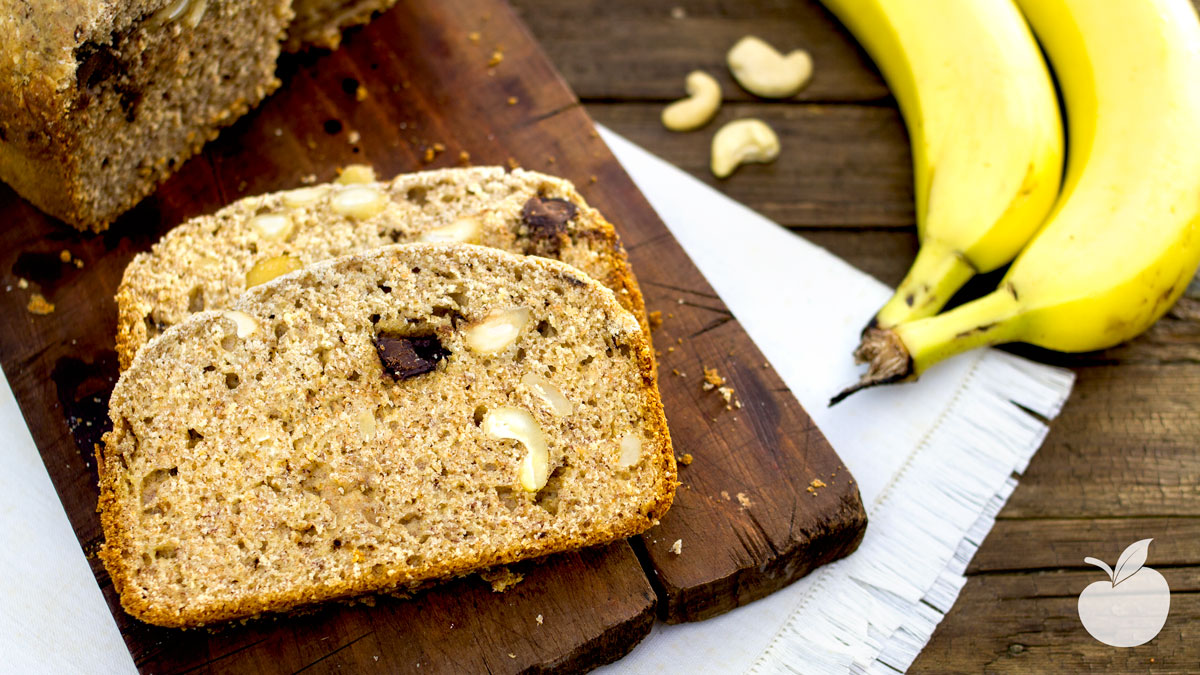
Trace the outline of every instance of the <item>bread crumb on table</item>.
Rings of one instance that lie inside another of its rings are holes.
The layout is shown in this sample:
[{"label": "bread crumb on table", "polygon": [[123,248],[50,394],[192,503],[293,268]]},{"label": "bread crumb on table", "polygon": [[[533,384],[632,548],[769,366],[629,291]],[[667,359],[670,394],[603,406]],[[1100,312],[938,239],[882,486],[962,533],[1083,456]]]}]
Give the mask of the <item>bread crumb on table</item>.
[{"label": "bread crumb on table", "polygon": [[501,48],[497,47],[493,52],[487,63],[488,68],[493,68],[499,65],[503,61],[504,55]]},{"label": "bread crumb on table", "polygon": [[684,453],[678,460],[679,463],[685,466],[690,465],[693,461],[693,456],[689,453]]},{"label": "bread crumb on table", "polygon": [[69,250],[65,249],[61,251],[59,256],[61,261],[64,263],[70,263],[72,260],[72,255]]},{"label": "bread crumb on table", "polygon": [[677,539],[671,546],[669,550],[676,555],[681,555],[682,549],[682,539]]},{"label": "bread crumb on table", "polygon": [[27,310],[34,315],[49,315],[55,311],[55,305],[47,301],[45,297],[40,293],[32,293],[32,295],[27,306]]},{"label": "bread crumb on table", "polygon": [[473,31],[467,34],[467,38],[470,42],[475,43],[479,43],[481,38],[481,34],[477,31]]},{"label": "bread crumb on table", "polygon": [[745,493],[741,492],[736,494],[736,498],[741,506],[744,508],[748,508],[752,506],[752,502]]},{"label": "bread crumb on table", "polygon": [[17,284],[18,288],[23,290],[28,288],[28,281],[23,278],[18,278]]},{"label": "bread crumb on table", "polygon": [[806,491],[816,497],[818,488],[824,488],[828,485],[818,478],[814,478],[806,489]]},{"label": "bread crumb on table", "polygon": [[543,625],[544,621],[543,616],[542,614],[538,614],[536,617],[536,623],[539,625]]}]

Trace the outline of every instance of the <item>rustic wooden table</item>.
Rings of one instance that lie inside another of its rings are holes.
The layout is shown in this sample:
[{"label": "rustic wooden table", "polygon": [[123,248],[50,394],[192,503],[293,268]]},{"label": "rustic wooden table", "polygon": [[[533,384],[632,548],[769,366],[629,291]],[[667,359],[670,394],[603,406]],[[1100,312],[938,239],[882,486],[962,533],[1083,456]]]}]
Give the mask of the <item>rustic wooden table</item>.
[{"label": "rustic wooden table", "polygon": [[[1200,668],[1200,397],[1200,283],[1197,279],[1169,315],[1135,342],[1102,352],[1067,356],[1023,348],[1014,350],[1041,361],[1071,367],[1078,375],[1075,391],[968,570],[968,581],[959,599],[913,667],[913,672],[1197,672]],[[887,283],[899,283],[915,252],[910,160],[904,125],[883,81],[851,37],[813,0],[581,0],[565,4],[549,0],[512,1],[593,118]],[[1163,573],[1172,588],[1171,615],[1158,638],[1138,648],[1113,649],[1087,636],[1076,614],[1076,597],[1089,584],[1104,575],[1082,561],[1089,555],[1113,562],[1128,543],[1153,536],[1148,565]],[[725,50],[744,34],[757,34],[783,49],[803,47],[813,55],[816,75],[808,88],[794,101],[783,103],[758,101],[734,84],[723,63]],[[724,121],[745,116],[761,117],[779,132],[784,153],[773,165],[744,167],[726,181],[716,181],[707,170],[710,135]],[[721,80],[726,101],[716,121],[698,132],[675,135],[658,123],[663,103],[681,97],[685,74],[700,67]],[[979,293],[994,276],[964,291]]]}]

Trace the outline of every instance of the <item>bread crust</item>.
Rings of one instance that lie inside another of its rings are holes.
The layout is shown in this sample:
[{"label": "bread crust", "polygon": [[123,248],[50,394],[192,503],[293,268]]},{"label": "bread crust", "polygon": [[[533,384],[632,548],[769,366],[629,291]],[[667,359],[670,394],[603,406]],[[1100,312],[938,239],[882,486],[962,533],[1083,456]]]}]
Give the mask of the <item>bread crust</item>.
[{"label": "bread crust", "polygon": [[[643,387],[641,418],[655,446],[648,451],[657,477],[636,511],[620,522],[598,523],[584,536],[549,536],[542,539],[526,538],[520,547],[449,563],[435,562],[425,569],[388,582],[362,577],[320,587],[298,587],[275,593],[169,611],[134,583],[130,563],[142,555],[127,535],[126,521],[138,515],[128,512],[120,494],[123,457],[117,450],[122,435],[129,432],[118,423],[116,406],[121,405],[125,380],[138,377],[177,338],[219,319],[221,313],[208,310],[170,328],[140,351],[119,381],[113,397],[113,428],[96,447],[100,484],[99,510],[106,541],[99,553],[127,612],[141,620],[160,626],[186,628],[292,610],[320,602],[351,598],[362,594],[394,592],[512,562],[605,543],[639,534],[657,523],[670,507],[677,484],[675,459],[658,390],[652,348],[642,331],[630,331],[631,347]],[[233,307],[246,307],[285,289],[298,287],[327,270],[350,268],[367,258],[391,256],[402,264],[406,249],[422,249],[444,255],[466,255],[496,265],[532,265],[570,279],[614,300],[614,310],[620,313],[611,290],[579,274],[577,270],[559,261],[517,256],[489,248],[460,244],[412,244],[395,246],[321,262],[252,290]]]}]

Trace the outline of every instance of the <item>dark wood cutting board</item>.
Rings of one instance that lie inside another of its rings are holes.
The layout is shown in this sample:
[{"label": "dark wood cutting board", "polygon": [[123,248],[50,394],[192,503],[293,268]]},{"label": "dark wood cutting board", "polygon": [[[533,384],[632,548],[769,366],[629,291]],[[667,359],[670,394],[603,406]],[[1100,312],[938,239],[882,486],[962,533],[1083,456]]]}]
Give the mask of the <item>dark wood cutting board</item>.
[{"label": "dark wood cutting board", "polygon": [[[64,506],[138,666],[145,672],[293,672],[304,668],[391,672],[507,672],[585,669],[623,655],[647,633],[655,614],[669,622],[703,619],[756,599],[857,547],[866,523],[858,491],[837,456],[599,139],[586,113],[505,3],[498,0],[411,0],[348,35],[341,51],[292,57],[280,66],[284,87],[103,235],[82,235],[48,218],[0,184],[0,333],[0,360]],[[501,595],[474,576],[424,593],[409,601],[381,598],[371,606],[329,606],[304,616],[263,620],[214,631],[171,631],[140,624],[121,612],[107,575],[93,554],[101,542],[93,448],[107,426],[106,402],[116,377],[114,292],[127,261],[177,223],[250,194],[299,186],[306,177],[330,181],[339,165],[372,163],[380,175],[468,163],[516,165],[568,177],[619,228],[650,308],[664,314],[654,339],[660,352],[661,389],[678,457],[688,455],[675,505],[659,527],[630,542],[521,564],[526,580]],[[704,367],[716,369],[735,390],[740,409],[701,387]],[[26,309],[35,292],[56,306],[47,316]]]}]

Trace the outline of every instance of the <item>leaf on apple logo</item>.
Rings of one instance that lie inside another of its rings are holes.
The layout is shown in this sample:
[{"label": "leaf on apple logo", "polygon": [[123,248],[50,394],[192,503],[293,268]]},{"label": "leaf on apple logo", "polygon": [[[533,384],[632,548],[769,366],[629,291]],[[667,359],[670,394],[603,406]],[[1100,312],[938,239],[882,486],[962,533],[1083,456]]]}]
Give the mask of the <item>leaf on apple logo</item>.
[{"label": "leaf on apple logo", "polygon": [[1113,585],[1115,586],[1132,576],[1143,567],[1148,557],[1148,547],[1152,539],[1143,539],[1128,546],[1119,557],[1113,576]]},{"label": "leaf on apple logo", "polygon": [[1093,557],[1085,557],[1083,562],[1097,566],[1104,570],[1112,581],[1114,578],[1114,573],[1111,567],[1103,561]]}]

